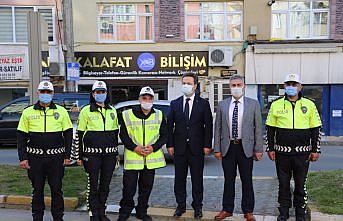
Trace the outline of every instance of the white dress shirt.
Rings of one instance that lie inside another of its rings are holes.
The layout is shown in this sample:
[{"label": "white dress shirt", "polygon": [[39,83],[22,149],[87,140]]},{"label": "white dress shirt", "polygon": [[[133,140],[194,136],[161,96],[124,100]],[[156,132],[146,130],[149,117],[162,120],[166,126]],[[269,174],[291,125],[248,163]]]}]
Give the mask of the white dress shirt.
[{"label": "white dress shirt", "polygon": [[[237,139],[242,139],[242,124],[244,109],[244,96],[242,96],[238,101],[238,135]],[[235,105],[235,103],[233,103],[237,100],[233,97],[232,97],[229,109],[229,124],[230,122],[229,129],[231,139],[233,139],[232,136],[232,123],[233,113]]]},{"label": "white dress shirt", "polygon": [[188,101],[189,105],[189,120],[191,117],[193,102],[195,97],[195,93],[190,97],[188,97],[184,95],[183,98],[183,112],[185,109],[186,99],[189,98],[191,99]]}]

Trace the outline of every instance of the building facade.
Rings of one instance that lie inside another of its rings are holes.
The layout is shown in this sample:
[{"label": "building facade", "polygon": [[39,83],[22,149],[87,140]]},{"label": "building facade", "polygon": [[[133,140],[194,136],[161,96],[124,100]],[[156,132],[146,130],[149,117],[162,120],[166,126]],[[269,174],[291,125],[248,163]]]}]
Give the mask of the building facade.
[{"label": "building facade", "polygon": [[[64,62],[61,44],[62,28],[58,16],[61,6],[60,1],[48,0],[30,0],[26,1],[12,0],[2,0],[0,3],[0,64],[0,105],[5,103],[13,99],[24,96],[27,92],[29,87],[29,52],[27,22],[27,11],[38,11],[47,24],[49,47],[42,51],[42,60],[43,76],[64,76]],[[63,90],[63,84],[58,85],[57,89]],[[49,66],[51,67],[49,71]]]},{"label": "building facade", "polygon": [[297,1],[287,0],[270,1],[258,0],[233,1],[227,0],[121,0],[117,1],[109,0],[73,0],[75,48],[77,61],[81,64],[81,79],[78,83],[80,91],[89,91],[90,86],[95,79],[105,80],[109,85],[111,99],[113,103],[137,98],[139,88],[144,85],[151,85],[158,94],[157,99],[173,99],[180,95],[180,74],[190,71],[199,75],[199,91],[201,96],[209,100],[214,113],[219,101],[230,95],[228,82],[231,75],[237,73],[245,76],[247,85],[246,95],[258,99],[262,106],[264,120],[272,100],[283,94],[282,84],[284,76],[289,73],[296,73],[301,75],[304,81],[304,94],[314,99],[323,118],[325,135],[343,135],[343,119],[342,114],[343,104],[336,97],[343,88],[342,60],[343,18],[343,0],[301,0]]},{"label": "building facade", "polygon": [[[282,83],[285,75],[291,73],[301,74],[304,84],[304,95],[314,99],[322,116],[325,134],[336,136],[343,135],[343,102],[338,98],[343,88],[343,0],[279,0],[275,1],[259,0],[89,0],[73,0],[73,18],[75,58],[80,64],[80,79],[77,83],[79,92],[89,92],[92,84],[95,80],[103,80],[107,82],[112,103],[136,99],[141,86],[150,85],[156,92],[156,99],[171,100],[181,95],[180,88],[181,84],[180,77],[184,72],[196,73],[199,77],[199,94],[209,100],[214,113],[219,102],[230,95],[229,78],[234,73],[244,75],[247,83],[246,95],[260,101],[264,120],[270,103],[279,96],[284,94]],[[27,59],[20,60],[21,56],[27,56],[27,45],[19,28],[23,26],[21,10],[36,10],[51,9],[51,11],[41,11],[46,18],[51,17],[49,29],[50,47],[46,62],[50,61],[50,76],[53,81],[55,72],[57,76],[64,76],[65,70],[62,49],[62,35],[60,1],[45,0],[27,1],[17,1],[9,0],[0,2],[0,25],[5,32],[0,33],[0,62],[3,55],[18,56],[14,58],[23,62],[23,68],[18,70],[22,77],[14,79],[7,79],[3,76],[0,85],[1,99],[9,99],[23,94],[28,86]]]}]

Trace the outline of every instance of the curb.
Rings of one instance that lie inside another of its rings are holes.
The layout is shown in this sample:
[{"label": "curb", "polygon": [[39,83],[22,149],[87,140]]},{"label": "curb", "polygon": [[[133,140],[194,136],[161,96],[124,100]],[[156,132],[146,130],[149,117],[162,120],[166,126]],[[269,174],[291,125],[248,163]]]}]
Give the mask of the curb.
[{"label": "curb", "polygon": [[[194,220],[193,214],[193,210],[188,210],[184,213],[182,217],[178,218],[173,218],[174,210],[170,208],[148,207],[148,214],[156,218],[163,218],[163,220],[178,220],[183,221]],[[311,212],[311,221],[343,221],[343,215],[333,215],[325,214],[318,212]],[[208,211],[203,211],[203,216],[201,220],[206,221],[212,220],[213,221],[218,212]],[[277,217],[270,215],[254,215],[257,221],[276,221]],[[120,206],[118,205],[108,205],[106,211],[109,214],[118,214]],[[234,217],[226,218],[225,220],[237,221],[241,221],[245,220],[243,214],[234,214]],[[77,209],[77,211],[83,212],[87,212],[86,205]],[[295,221],[295,217],[292,217],[287,220],[290,221]],[[135,214],[135,210],[133,210],[132,214]]]},{"label": "curb", "polygon": [[[10,195],[0,195],[0,208],[21,209],[30,209],[31,207],[31,203],[32,197],[30,196]],[[79,199],[75,197],[65,197],[64,200],[65,211],[73,211],[77,208],[79,201]],[[44,201],[48,208],[50,204],[51,206],[51,197],[46,197],[45,196]]]}]

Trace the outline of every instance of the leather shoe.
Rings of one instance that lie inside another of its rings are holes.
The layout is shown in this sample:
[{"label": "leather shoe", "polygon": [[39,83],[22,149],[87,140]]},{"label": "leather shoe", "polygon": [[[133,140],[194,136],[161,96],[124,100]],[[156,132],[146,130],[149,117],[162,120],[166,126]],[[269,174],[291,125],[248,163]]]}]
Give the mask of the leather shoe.
[{"label": "leather shoe", "polygon": [[220,212],[220,213],[216,215],[214,219],[218,221],[223,220],[228,217],[234,216],[233,215],[233,214],[229,212],[223,211]]},{"label": "leather shoe", "polygon": [[182,214],[186,212],[186,209],[176,208],[176,209],[173,216],[176,217],[181,217],[182,215]]},{"label": "leather shoe", "polygon": [[194,212],[194,218],[197,219],[201,219],[203,216],[202,210],[200,209],[196,209]]},{"label": "leather shoe", "polygon": [[244,218],[248,221],[256,221],[255,216],[254,218],[253,213],[246,213],[245,215],[244,213]]}]

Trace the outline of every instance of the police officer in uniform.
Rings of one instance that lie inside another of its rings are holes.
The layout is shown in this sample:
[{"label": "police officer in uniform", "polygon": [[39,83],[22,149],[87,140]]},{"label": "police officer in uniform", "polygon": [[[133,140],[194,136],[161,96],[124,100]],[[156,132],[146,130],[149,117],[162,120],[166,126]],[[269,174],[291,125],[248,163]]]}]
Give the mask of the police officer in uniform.
[{"label": "police officer in uniform", "polygon": [[116,163],[117,159],[118,151],[117,147],[118,143],[118,121],[116,109],[109,104],[109,98],[107,95],[107,90],[106,83],[102,81],[96,81],[93,85],[91,94],[90,95],[90,104],[83,107],[79,116],[78,129],[78,135],[80,140],[79,144],[80,144],[78,160],[79,165],[83,164],[88,177],[87,204],[91,221],[107,221],[111,220],[105,215],[107,197],[109,193],[109,187]]},{"label": "police officer in uniform", "polygon": [[21,167],[28,170],[28,176],[32,184],[33,189],[32,200],[32,215],[34,221],[43,221],[44,211],[45,207],[44,200],[44,189],[46,178],[51,190],[51,211],[54,221],[63,221],[64,203],[62,188],[62,181],[64,174],[64,165],[70,164],[70,156],[72,140],[72,124],[68,114],[65,108],[56,104],[52,101],[54,90],[52,83],[47,81],[41,81],[38,88],[39,101],[32,106],[27,107],[23,112],[18,125],[17,132],[18,153]]},{"label": "police officer in uniform", "polygon": [[154,91],[149,87],[143,87],[140,92],[139,96],[140,106],[139,108],[127,110],[122,113],[123,122],[121,124],[120,137],[125,147],[124,157],[123,194],[120,204],[119,216],[118,221],[124,221],[128,219],[135,205],[133,198],[136,192],[137,184],[138,182],[138,203],[136,207],[136,218],[146,221],[152,220],[152,218],[147,214],[148,202],[154,181],[155,169],[167,166],[161,148],[167,141],[167,133],[166,122],[161,111],[153,108]]},{"label": "police officer in uniform", "polygon": [[277,221],[286,221],[289,217],[289,208],[292,207],[290,186],[290,182],[292,175],[295,183],[293,205],[296,211],[296,221],[304,221],[306,217],[307,202],[308,198],[306,188],[306,182],[309,165],[309,161],[317,161],[319,157],[320,151],[321,120],[316,107],[313,101],[303,96],[301,92],[302,88],[300,77],[295,74],[289,74],[284,81],[285,91],[285,96],[278,99],[273,102],[270,108],[266,123],[267,133],[267,150],[269,158],[276,163],[276,167],[279,184],[279,194],[278,198],[280,215],[278,217]]}]

